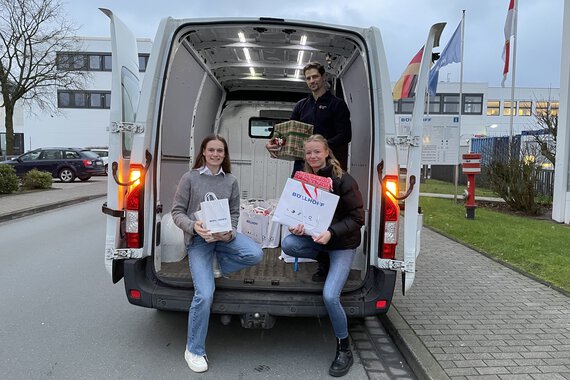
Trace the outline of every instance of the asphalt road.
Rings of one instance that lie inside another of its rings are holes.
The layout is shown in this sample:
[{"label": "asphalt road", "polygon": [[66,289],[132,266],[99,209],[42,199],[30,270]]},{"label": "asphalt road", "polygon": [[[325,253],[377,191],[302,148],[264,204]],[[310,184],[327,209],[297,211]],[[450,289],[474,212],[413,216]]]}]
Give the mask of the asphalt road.
[{"label": "asphalt road", "polygon": [[[122,282],[114,286],[103,267],[104,217],[100,211],[101,199],[24,218],[0,225],[0,276],[2,287],[0,294],[0,371],[2,379],[181,379],[193,376],[183,359],[187,318],[186,313],[172,313],[140,308],[127,303]],[[221,325],[217,318],[212,318],[207,343],[211,369],[199,378],[262,379],[309,379],[327,378],[328,367],[334,356],[335,343],[330,324],[327,319],[280,318],[272,330],[251,330],[241,328],[236,319],[228,326]],[[358,357],[345,379],[366,379],[367,375]]]}]

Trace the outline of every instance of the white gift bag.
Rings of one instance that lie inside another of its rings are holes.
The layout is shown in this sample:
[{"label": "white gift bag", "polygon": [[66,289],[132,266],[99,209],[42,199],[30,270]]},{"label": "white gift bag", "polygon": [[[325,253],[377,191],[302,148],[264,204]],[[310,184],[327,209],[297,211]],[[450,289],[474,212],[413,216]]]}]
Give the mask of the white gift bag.
[{"label": "white gift bag", "polygon": [[231,218],[228,199],[218,199],[214,193],[208,192],[205,196],[204,202],[201,202],[201,210],[203,214],[206,227],[211,233],[226,232],[232,230]]},{"label": "white gift bag", "polygon": [[299,224],[303,224],[307,235],[317,235],[327,230],[331,223],[339,200],[338,196],[308,184],[289,178],[286,183],[273,216],[273,221],[291,227]]},{"label": "white gift bag", "polygon": [[258,213],[251,209],[242,209],[240,212],[240,221],[238,231],[249,237],[257,243],[262,245],[266,234],[269,222],[269,215],[265,215],[262,213]]}]

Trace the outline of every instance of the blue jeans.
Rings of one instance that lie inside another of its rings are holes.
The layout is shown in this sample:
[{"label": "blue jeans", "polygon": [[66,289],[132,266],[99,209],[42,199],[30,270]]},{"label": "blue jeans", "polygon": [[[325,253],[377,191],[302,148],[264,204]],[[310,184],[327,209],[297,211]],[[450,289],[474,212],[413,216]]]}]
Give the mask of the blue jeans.
[{"label": "blue jeans", "polygon": [[324,286],[323,291],[323,300],[331,321],[336,338],[343,339],[348,337],[348,327],[346,314],[340,302],[340,295],[348,277],[353,260],[355,256],[356,249],[348,249],[330,250],[326,249],[324,245],[315,243],[310,236],[305,235],[299,236],[291,234],[286,236],[282,242],[282,249],[286,254],[294,257],[298,257],[316,259],[318,252],[328,252],[330,259],[330,266]]},{"label": "blue jeans", "polygon": [[238,232],[236,238],[228,242],[219,241],[208,244],[200,235],[195,235],[187,248],[190,270],[194,286],[194,294],[189,311],[188,321],[187,350],[199,356],[205,355],[205,344],[211,308],[215,286],[213,271],[213,260],[215,255],[219,261],[222,274],[227,275],[257,264],[263,259],[263,252],[261,247],[248,237]]}]

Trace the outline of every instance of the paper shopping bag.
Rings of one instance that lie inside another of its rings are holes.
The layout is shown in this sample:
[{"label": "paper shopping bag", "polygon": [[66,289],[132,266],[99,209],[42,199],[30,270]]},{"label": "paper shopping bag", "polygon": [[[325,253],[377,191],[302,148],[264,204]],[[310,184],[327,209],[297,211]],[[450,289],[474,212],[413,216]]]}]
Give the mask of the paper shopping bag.
[{"label": "paper shopping bag", "polygon": [[203,213],[205,226],[211,233],[226,232],[232,230],[231,218],[228,199],[218,199],[214,193],[208,192],[205,196],[205,200],[201,204],[201,210]]},{"label": "paper shopping bag", "polygon": [[273,221],[291,227],[299,224],[303,224],[307,235],[317,235],[327,230],[331,223],[339,200],[337,195],[327,192],[305,183],[289,178],[286,183],[273,216]]},{"label": "paper shopping bag", "polygon": [[269,215],[265,215],[262,213],[258,213],[251,209],[242,209],[240,212],[240,219],[238,231],[249,237],[253,240],[260,245],[262,245],[268,228],[269,220]]}]

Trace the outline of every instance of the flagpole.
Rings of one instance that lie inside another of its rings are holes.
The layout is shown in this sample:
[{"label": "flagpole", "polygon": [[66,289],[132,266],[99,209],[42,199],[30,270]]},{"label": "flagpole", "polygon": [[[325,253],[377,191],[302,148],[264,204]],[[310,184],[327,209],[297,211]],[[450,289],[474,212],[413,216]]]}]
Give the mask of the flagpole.
[{"label": "flagpole", "polygon": [[465,10],[462,10],[461,32],[460,65],[460,74],[459,97],[459,115],[458,138],[458,152],[457,163],[455,166],[455,184],[454,199],[457,204],[458,181],[459,175],[459,165],[461,161],[461,137],[462,115],[462,108],[463,80],[463,66],[464,44],[465,15]]},{"label": "flagpole", "polygon": [[509,122],[509,158],[511,157],[511,153],[513,140],[513,131],[514,109],[515,85],[516,61],[517,32],[518,16],[518,1],[514,0],[513,13],[514,20],[513,23],[513,36],[512,71],[511,97],[510,117]]}]

